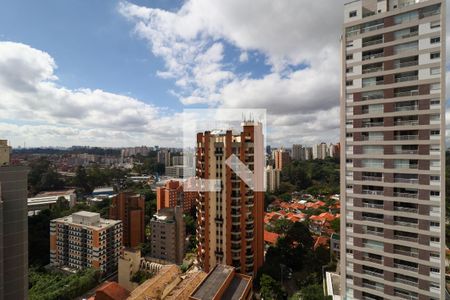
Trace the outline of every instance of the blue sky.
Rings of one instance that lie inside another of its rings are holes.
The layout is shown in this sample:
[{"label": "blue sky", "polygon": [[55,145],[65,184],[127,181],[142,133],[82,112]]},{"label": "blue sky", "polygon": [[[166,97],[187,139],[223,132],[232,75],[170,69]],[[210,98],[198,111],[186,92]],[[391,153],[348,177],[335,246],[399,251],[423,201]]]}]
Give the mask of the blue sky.
[{"label": "blue sky", "polygon": [[339,137],[339,42],[344,0],[324,1],[289,0],[285,1],[259,0],[257,7],[252,0],[132,0],[128,1],[80,0],[44,0],[40,1],[4,0],[0,12],[0,88],[3,93],[0,105],[0,137],[9,139],[12,145],[47,146],[95,145],[99,146],[158,145],[179,146],[182,125],[180,114],[184,108],[267,108],[269,131],[268,142],[276,146],[298,143],[309,145],[321,142],[337,142]]}]

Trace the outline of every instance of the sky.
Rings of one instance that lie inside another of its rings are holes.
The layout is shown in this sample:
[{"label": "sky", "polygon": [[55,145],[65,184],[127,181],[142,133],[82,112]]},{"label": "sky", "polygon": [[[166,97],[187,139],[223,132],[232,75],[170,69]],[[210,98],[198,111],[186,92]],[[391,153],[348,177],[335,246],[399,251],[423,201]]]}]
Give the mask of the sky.
[{"label": "sky", "polygon": [[287,0],[283,1],[263,0],[140,0],[118,1],[90,0],[43,0],[39,1],[3,0],[0,12],[0,138],[8,139],[13,146],[62,146],[83,145],[113,147],[152,145],[178,147],[182,145],[183,109],[244,108],[266,109],[268,126],[267,142],[273,146],[338,142],[339,136],[339,44],[343,15],[343,0]]}]

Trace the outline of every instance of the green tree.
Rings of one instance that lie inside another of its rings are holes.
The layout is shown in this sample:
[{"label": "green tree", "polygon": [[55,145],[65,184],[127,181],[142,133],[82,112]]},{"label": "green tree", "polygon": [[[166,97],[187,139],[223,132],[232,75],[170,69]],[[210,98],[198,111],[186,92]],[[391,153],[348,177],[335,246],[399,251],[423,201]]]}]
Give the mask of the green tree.
[{"label": "green tree", "polygon": [[261,290],[260,288],[261,296],[266,300],[280,300],[284,299],[285,294],[280,284],[271,277],[269,275],[263,274],[260,279],[260,284]]},{"label": "green tree", "polygon": [[277,233],[278,234],[283,234],[287,233],[294,223],[290,220],[286,218],[280,218],[272,222],[268,229],[273,232]]},{"label": "green tree", "polygon": [[315,285],[310,285],[305,287],[301,289],[300,293],[301,297],[300,298],[304,300],[324,300],[331,299],[331,297],[328,297],[324,296],[323,289],[322,285],[318,284],[313,284]]}]

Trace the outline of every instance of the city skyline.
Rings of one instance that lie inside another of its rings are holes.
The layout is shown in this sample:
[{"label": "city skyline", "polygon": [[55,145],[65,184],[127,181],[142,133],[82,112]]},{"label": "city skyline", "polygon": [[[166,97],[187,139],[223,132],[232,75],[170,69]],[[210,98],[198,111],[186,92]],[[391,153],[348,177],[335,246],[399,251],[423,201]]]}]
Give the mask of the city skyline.
[{"label": "city skyline", "polygon": [[[268,108],[268,143],[275,146],[294,143],[309,144],[338,141],[339,105],[339,42],[343,1],[324,3],[317,1],[286,2],[276,7],[271,2],[263,2],[257,12],[250,9],[251,2],[236,1],[212,3],[208,1],[176,1],[172,6],[161,0],[152,2],[152,7],[145,7],[142,1],[105,3],[100,1],[84,4],[69,1],[63,5],[47,2],[25,11],[23,2],[7,1],[0,15],[0,65],[3,70],[0,83],[4,95],[0,117],[0,135],[13,142],[12,146],[63,146],[80,145],[121,147],[129,145],[154,144],[176,146],[182,134],[176,120],[184,108],[218,107],[223,108],[249,107]],[[282,17],[287,21],[269,26],[265,19]],[[312,16],[325,14],[324,23]],[[75,24],[83,23],[81,29],[67,23],[68,19]],[[235,11],[249,11],[250,15],[231,13]]]}]

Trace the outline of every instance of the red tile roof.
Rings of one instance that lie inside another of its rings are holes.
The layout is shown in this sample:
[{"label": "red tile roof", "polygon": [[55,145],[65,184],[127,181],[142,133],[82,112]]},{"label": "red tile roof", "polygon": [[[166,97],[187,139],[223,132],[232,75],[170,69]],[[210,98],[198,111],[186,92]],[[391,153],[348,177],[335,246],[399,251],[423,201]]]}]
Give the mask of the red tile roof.
[{"label": "red tile roof", "polygon": [[130,294],[126,289],[121,286],[116,282],[105,282],[104,284],[99,287],[96,291],[96,295],[94,299],[99,299],[122,300],[126,300]]},{"label": "red tile roof", "polygon": [[271,232],[264,230],[264,241],[267,243],[275,245],[278,239],[279,235],[279,234]]},{"label": "red tile roof", "polygon": [[328,237],[320,236],[316,238],[314,245],[314,250],[316,250],[319,246],[323,246],[328,247],[329,243],[328,245],[329,238]]}]

